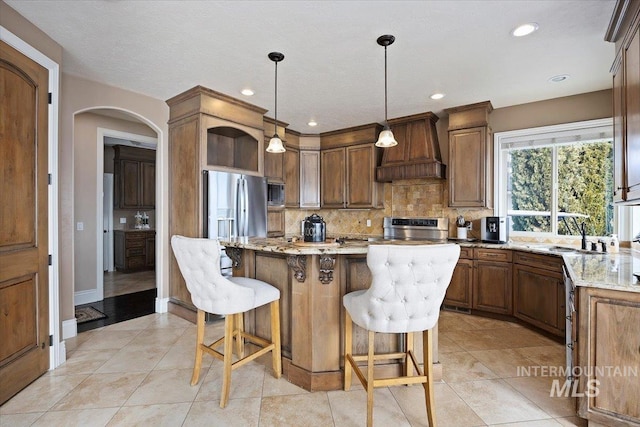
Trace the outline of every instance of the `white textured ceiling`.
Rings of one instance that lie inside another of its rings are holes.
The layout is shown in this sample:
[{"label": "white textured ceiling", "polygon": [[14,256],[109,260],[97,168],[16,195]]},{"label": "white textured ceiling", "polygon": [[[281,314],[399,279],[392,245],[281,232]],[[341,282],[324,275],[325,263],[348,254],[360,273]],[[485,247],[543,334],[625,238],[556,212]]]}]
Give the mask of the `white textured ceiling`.
[{"label": "white textured ceiling", "polygon": [[[270,51],[281,51],[286,59],[278,65],[278,118],[302,133],[315,133],[384,120],[384,49],[375,43],[378,35],[393,34],[397,41],[388,48],[388,93],[390,118],[428,111],[441,115],[442,109],[491,99],[495,108],[610,88],[609,69],[614,57],[614,46],[603,39],[614,5],[614,0],[544,1],[173,1],[114,0],[102,1],[39,1],[5,0],[8,4],[64,47],[63,71],[165,100],[200,84],[270,110],[267,114],[273,118],[274,94],[274,64],[266,57]],[[519,38],[510,37],[510,30],[519,24],[534,21],[541,28],[531,36]],[[548,83],[549,77],[569,73],[570,79],[562,83]],[[437,102],[428,98],[433,92],[444,92],[447,97]],[[244,97],[239,91],[247,86],[255,91],[254,97]],[[312,129],[306,123],[313,118],[320,124]]]}]

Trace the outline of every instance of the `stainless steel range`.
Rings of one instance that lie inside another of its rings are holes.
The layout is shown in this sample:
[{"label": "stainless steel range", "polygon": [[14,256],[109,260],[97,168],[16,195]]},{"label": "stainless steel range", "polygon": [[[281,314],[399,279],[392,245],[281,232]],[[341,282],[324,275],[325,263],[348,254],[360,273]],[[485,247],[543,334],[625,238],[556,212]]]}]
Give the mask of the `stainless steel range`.
[{"label": "stainless steel range", "polygon": [[448,238],[448,222],[447,218],[420,218],[398,217],[385,217],[383,223],[384,239],[409,240],[425,240],[441,242],[446,242]]}]

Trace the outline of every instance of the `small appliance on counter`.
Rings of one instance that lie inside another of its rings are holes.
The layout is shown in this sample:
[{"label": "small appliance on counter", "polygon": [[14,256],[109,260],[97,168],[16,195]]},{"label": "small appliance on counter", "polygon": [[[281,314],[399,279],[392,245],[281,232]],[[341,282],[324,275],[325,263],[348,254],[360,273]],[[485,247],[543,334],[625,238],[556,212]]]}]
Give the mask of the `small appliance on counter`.
[{"label": "small appliance on counter", "polygon": [[310,216],[305,218],[303,225],[303,230],[304,242],[324,243],[326,239],[326,224],[322,217],[314,213]]},{"label": "small appliance on counter", "polygon": [[481,218],[481,238],[482,242],[491,243],[506,243],[508,240],[508,225],[506,217],[489,216],[487,217]]}]

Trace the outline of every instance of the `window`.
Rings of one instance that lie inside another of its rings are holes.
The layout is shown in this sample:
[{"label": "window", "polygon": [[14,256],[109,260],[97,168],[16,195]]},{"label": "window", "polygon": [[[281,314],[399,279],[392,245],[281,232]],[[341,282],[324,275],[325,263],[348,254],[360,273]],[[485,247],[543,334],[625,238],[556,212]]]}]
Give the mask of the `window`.
[{"label": "window", "polygon": [[613,144],[611,119],[598,120],[499,133],[495,134],[496,154],[496,195],[498,215],[510,217],[510,232],[516,237],[542,233],[553,236],[580,236],[581,223],[585,222],[587,234],[594,236],[606,236],[614,232],[613,179]]}]

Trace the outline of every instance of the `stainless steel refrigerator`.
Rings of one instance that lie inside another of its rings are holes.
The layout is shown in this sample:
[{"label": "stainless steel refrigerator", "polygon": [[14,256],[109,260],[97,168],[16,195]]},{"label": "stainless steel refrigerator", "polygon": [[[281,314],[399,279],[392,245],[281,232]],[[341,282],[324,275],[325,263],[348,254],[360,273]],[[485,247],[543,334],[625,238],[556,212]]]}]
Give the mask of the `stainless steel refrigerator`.
[{"label": "stainless steel refrigerator", "polygon": [[[249,175],[216,171],[204,171],[205,222],[204,227],[205,235],[212,239],[220,239],[238,237],[267,237],[267,182],[266,178]],[[231,275],[231,261],[223,251],[221,255],[221,268],[224,275]]]}]

